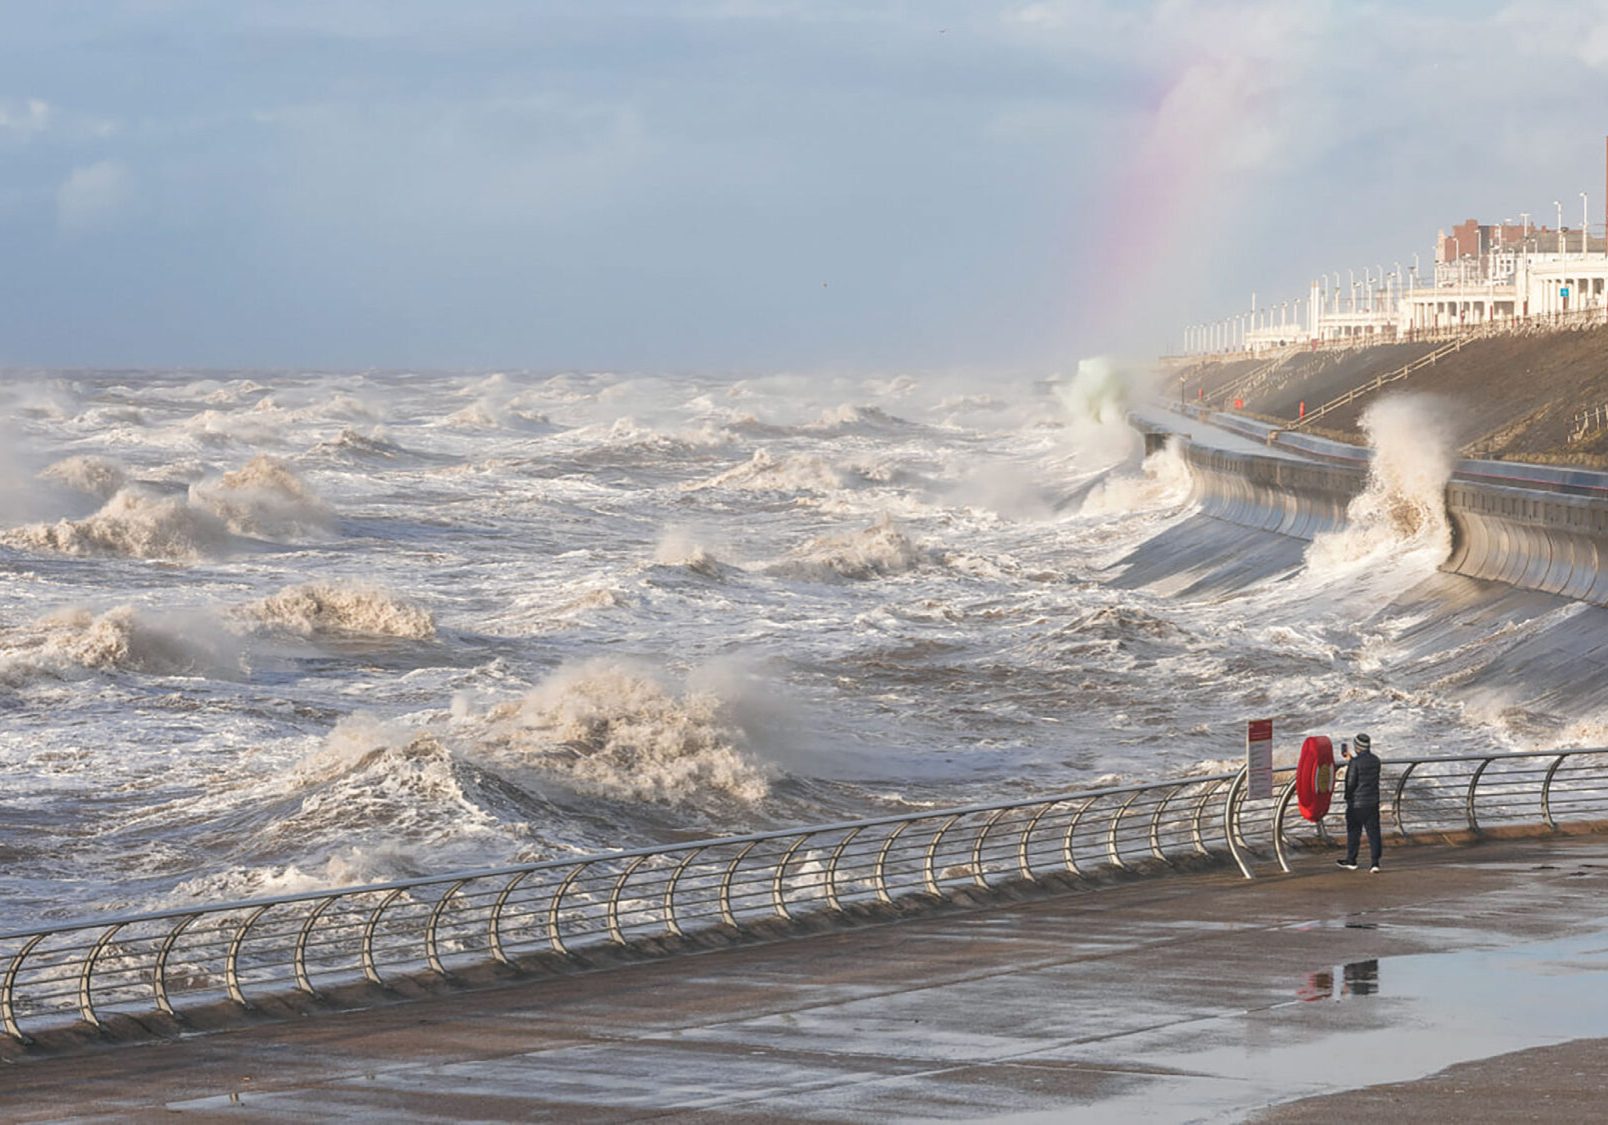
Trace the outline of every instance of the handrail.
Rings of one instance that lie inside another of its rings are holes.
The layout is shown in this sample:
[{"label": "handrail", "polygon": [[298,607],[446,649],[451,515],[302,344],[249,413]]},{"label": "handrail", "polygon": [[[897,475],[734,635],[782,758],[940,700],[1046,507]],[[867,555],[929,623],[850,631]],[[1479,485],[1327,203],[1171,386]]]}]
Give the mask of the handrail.
[{"label": "handrail", "polygon": [[[226,1000],[246,1007],[255,994],[314,993],[314,987],[381,985],[397,974],[445,976],[460,966],[562,961],[645,936],[659,949],[725,929],[868,909],[988,885],[988,873],[1026,885],[1159,870],[1197,854],[1237,863],[1248,877],[1266,857],[1288,869],[1289,846],[1323,847],[1322,826],[1286,823],[1290,770],[1281,768],[1276,800],[1246,799],[1242,773],[1193,776],[773,831],[261,898],[88,919],[0,936],[0,1031],[26,1044],[25,1026],[86,1022],[103,1027],[109,1014],[159,1011],[178,1018],[189,1004]],[[1516,819],[1543,831],[1581,820],[1608,822],[1608,748],[1387,759],[1395,827],[1404,836],[1408,810],[1416,831],[1476,833]]]},{"label": "handrail", "polygon": [[1460,336],[1391,372],[1380,374],[1346,391],[1299,418],[1288,423],[1284,428],[1290,430],[1297,430],[1308,426],[1331,411],[1350,404],[1358,398],[1391,383],[1404,378],[1422,367],[1435,364],[1438,359],[1461,349],[1467,339]]}]

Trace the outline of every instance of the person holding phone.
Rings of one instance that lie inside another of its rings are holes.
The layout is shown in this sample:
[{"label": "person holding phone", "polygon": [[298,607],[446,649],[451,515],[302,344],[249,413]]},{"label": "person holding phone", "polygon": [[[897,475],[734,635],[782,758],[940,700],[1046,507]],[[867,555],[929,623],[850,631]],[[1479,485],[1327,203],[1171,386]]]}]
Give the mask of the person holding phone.
[{"label": "person holding phone", "polygon": [[1352,741],[1355,753],[1342,740],[1341,755],[1347,762],[1344,790],[1346,802],[1347,850],[1345,858],[1336,861],[1338,866],[1350,870],[1358,869],[1357,859],[1362,833],[1367,832],[1370,849],[1370,873],[1379,873],[1382,853],[1382,839],[1380,823],[1380,761],[1371,751],[1371,739],[1367,733],[1358,733]]}]

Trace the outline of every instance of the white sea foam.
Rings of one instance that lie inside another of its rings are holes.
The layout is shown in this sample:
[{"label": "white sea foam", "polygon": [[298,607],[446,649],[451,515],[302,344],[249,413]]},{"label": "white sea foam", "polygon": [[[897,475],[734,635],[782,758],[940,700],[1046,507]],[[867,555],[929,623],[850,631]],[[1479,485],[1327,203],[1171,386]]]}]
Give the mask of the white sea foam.
[{"label": "white sea foam", "polygon": [[126,486],[115,493],[96,513],[84,519],[30,525],[1,534],[0,540],[18,548],[80,556],[107,555],[188,563],[224,551],[230,541],[229,526],[218,516],[194,507],[177,497],[159,494],[140,486]]},{"label": "white sea foam", "polygon": [[266,455],[258,455],[242,468],[224,474],[215,480],[204,481],[190,487],[190,498],[193,505],[222,519],[230,529],[238,534],[276,540],[290,540],[329,531],[334,521],[334,514],[329,507],[286,462]]},{"label": "white sea foam", "polygon": [[60,482],[79,491],[106,501],[126,484],[126,474],[122,466],[107,458],[88,456],[76,456],[53,463],[39,474],[41,478]]},{"label": "white sea foam", "polygon": [[1374,454],[1366,487],[1348,506],[1344,528],[1316,537],[1307,553],[1308,570],[1319,576],[1387,562],[1405,562],[1419,570],[1433,570],[1449,553],[1451,542],[1445,507],[1445,489],[1455,463],[1455,447],[1444,404],[1426,395],[1400,395],[1378,401],[1366,409],[1360,421]]},{"label": "white sea foam", "polygon": [[724,701],[711,692],[688,689],[678,692],[647,669],[604,658],[560,671],[517,703],[493,711],[491,737],[501,755],[551,771],[582,791],[618,799],[675,805],[714,796],[752,803],[765,797],[769,786],[763,772],[745,753],[747,737]]},{"label": "white sea foam", "polygon": [[419,640],[434,638],[436,630],[431,613],[383,589],[359,584],[307,583],[285,589],[244,609],[247,617],[264,627],[307,637],[386,637]]},{"label": "white sea foam", "polygon": [[769,567],[769,573],[812,581],[865,580],[907,573],[932,560],[930,553],[921,547],[884,514],[869,526],[853,532],[817,537],[788,558]]}]

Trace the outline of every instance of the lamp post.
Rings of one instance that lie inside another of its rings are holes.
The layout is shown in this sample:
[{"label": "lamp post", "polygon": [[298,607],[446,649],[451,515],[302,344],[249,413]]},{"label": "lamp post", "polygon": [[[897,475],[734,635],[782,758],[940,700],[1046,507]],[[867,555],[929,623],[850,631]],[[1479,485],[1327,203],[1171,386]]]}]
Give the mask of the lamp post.
[{"label": "lamp post", "polygon": [[1583,255],[1587,253],[1588,247],[1589,214],[1587,193],[1583,191],[1579,193],[1582,205],[1581,251]]},{"label": "lamp post", "polygon": [[1560,201],[1554,201],[1557,212],[1557,221],[1558,229],[1557,233],[1558,243],[1558,252],[1561,253],[1565,250],[1563,231],[1562,210]]}]

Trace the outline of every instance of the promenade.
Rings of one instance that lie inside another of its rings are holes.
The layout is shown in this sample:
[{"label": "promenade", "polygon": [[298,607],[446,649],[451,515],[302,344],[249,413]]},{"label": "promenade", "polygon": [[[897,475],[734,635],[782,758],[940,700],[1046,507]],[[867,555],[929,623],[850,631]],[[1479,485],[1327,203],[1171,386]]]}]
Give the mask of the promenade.
[{"label": "promenade", "polygon": [[116,1043],[20,1057],[0,1067],[0,1120],[258,1119],[545,1120],[710,1122],[935,1119],[1034,1121],[1339,1120],[1385,1112],[1400,1120],[1581,1119],[1598,1114],[1597,1045],[1569,1042],[1608,1035],[1608,837],[1576,836],[1396,848],[1381,875],[1335,869],[1330,852],[1300,855],[1295,874],[1244,880],[1231,868],[1144,878],[973,908],[946,906],[914,918],[575,975],[518,981],[350,1012],[328,1011],[150,1042]]}]

